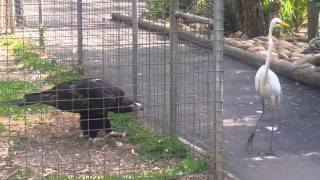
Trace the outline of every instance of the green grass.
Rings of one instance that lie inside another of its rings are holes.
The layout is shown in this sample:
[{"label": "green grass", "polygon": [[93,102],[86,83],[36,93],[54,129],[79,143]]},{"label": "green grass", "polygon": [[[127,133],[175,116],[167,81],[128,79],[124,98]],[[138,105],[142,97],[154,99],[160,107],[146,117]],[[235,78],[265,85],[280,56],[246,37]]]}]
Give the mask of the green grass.
[{"label": "green grass", "polygon": [[201,158],[195,158],[195,157],[191,155],[187,155],[187,157],[181,160],[178,164],[174,165],[171,165],[165,168],[159,170],[155,172],[143,171],[135,174],[129,175],[116,175],[94,176],[75,176],[77,177],[71,176],[63,176],[51,175],[44,178],[42,179],[49,180],[59,179],[64,180],[84,180],[88,179],[95,180],[147,180],[145,179],[152,180],[172,180],[176,179],[176,177],[195,173],[203,171],[206,167],[206,163],[205,159]]},{"label": "green grass", "polygon": [[[32,173],[32,168],[27,166],[28,167],[23,168],[25,169],[19,169],[11,178],[10,176],[10,180],[14,180],[27,179],[31,179],[33,172]],[[18,168],[20,168],[19,166]]]},{"label": "green grass", "polygon": [[[0,37],[0,46],[6,47],[12,54],[15,58],[15,63],[23,63],[24,68],[32,70],[38,70],[49,75],[45,80],[45,82],[50,82],[55,84],[69,80],[80,78],[84,75],[83,67],[78,67],[74,69],[70,69],[66,66],[58,62],[54,59],[50,58],[45,58],[41,57],[39,52],[36,47],[34,47],[29,43],[21,39],[9,36],[10,37]],[[39,50],[42,48],[38,48]]]},{"label": "green grass", "polygon": [[[137,146],[137,152],[142,160],[175,160],[176,164],[170,165],[156,172],[140,172],[134,175],[123,176],[111,175],[90,177],[90,179],[117,180],[120,179],[155,179],[171,179],[175,176],[195,173],[203,171],[206,169],[206,158],[198,158],[188,153],[187,149],[180,143],[177,137],[173,136],[161,136],[151,131],[129,114],[120,114],[108,113],[109,117],[111,121],[113,128],[119,131],[126,133],[130,144],[133,144]],[[52,59],[46,58],[42,58],[36,50],[29,44],[20,39],[14,38],[0,38],[0,46],[8,46],[17,63],[23,63],[25,69],[39,70],[49,75],[45,80],[45,82],[54,84],[73,79],[83,76],[84,72],[83,68],[77,66],[76,70],[72,70]],[[2,81],[0,84],[0,100],[3,101],[19,99],[23,97],[24,92],[32,92],[39,89],[35,83],[29,82],[21,82],[17,81],[7,82]],[[36,112],[43,112],[42,106],[35,106],[37,105],[22,107],[0,105],[0,115],[17,116],[29,111]],[[67,176],[58,176],[52,175],[45,178],[49,180],[58,178],[67,180],[72,179],[88,179],[88,177],[82,176],[77,177]],[[10,141],[11,147],[16,147],[24,141],[24,136],[16,135],[18,136]],[[1,123],[0,125],[0,134],[1,132]]]},{"label": "green grass", "polygon": [[[22,81],[0,81],[0,101],[9,101],[23,98],[24,94],[24,92],[29,92],[36,91],[38,88],[34,83]],[[22,107],[11,105],[3,104],[2,106],[0,103],[0,116],[4,116],[19,117],[28,112],[39,112],[42,110],[39,105],[26,106]]]},{"label": "green grass", "polygon": [[41,178],[41,180],[57,180],[55,179],[64,180],[89,180],[87,179],[94,180],[172,180],[176,178],[168,176],[161,174],[162,175],[155,173],[141,173],[137,175],[131,175],[121,176],[115,175],[97,176],[65,176],[51,175],[44,178]]},{"label": "green grass", "polygon": [[139,145],[138,154],[142,156],[147,158],[160,159],[167,157],[174,157],[182,159],[186,157],[187,151],[177,138],[173,136],[169,136],[165,137],[158,135],[152,132],[134,119],[130,114],[122,114],[108,113],[108,117],[110,118],[113,128],[122,132],[126,133],[131,143]]},{"label": "green grass", "polygon": [[17,136],[11,138],[10,142],[10,146],[11,150],[15,150],[18,146],[22,145],[26,140],[26,137],[20,134],[15,135]]},{"label": "green grass", "polygon": [[6,129],[5,126],[6,125],[1,122],[0,123],[0,133],[1,135],[4,131],[5,132]]},{"label": "green grass", "polygon": [[156,160],[167,158],[175,158],[180,162],[175,165],[169,166],[168,165],[167,169],[158,172],[159,176],[164,174],[166,175],[173,176],[189,174],[200,172],[206,170],[206,158],[199,158],[194,156],[190,154],[187,150],[179,141],[177,137],[173,136],[161,136],[151,131],[142,124],[136,120],[129,114],[123,114],[107,113],[110,120],[114,129],[126,133],[130,143],[138,145],[138,149],[137,151],[141,158]]}]

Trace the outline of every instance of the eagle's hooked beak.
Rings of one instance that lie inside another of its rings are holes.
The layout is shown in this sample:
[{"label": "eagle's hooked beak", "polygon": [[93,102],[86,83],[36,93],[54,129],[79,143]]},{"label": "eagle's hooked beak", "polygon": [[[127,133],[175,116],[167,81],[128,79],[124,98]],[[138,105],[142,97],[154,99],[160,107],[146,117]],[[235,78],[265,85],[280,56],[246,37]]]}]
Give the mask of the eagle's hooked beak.
[{"label": "eagle's hooked beak", "polygon": [[136,111],[143,110],[144,106],[139,102],[135,102],[131,107],[132,107],[132,110]]}]

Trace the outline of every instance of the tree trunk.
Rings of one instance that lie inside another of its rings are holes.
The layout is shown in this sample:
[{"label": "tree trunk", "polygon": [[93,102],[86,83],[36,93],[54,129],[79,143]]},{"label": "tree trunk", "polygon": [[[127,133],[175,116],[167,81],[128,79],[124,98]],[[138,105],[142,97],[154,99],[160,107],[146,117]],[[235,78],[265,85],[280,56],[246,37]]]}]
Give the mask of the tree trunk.
[{"label": "tree trunk", "polygon": [[310,40],[315,37],[319,35],[318,32],[318,25],[319,11],[319,7],[316,7],[319,5],[319,1],[318,3],[314,0],[309,0],[308,3],[308,39]]},{"label": "tree trunk", "polygon": [[270,22],[273,18],[278,17],[281,6],[281,0],[275,0],[271,2],[270,5],[267,19],[265,19],[267,25],[269,25]]},{"label": "tree trunk", "polygon": [[257,36],[262,35],[265,33],[264,18],[261,0],[240,0],[240,8],[239,6],[240,14],[240,27],[241,31],[247,34],[249,38]]},{"label": "tree trunk", "polygon": [[225,21],[225,33],[228,34],[238,31],[240,29],[239,14],[239,1],[237,0],[225,0],[225,9],[224,13]]}]

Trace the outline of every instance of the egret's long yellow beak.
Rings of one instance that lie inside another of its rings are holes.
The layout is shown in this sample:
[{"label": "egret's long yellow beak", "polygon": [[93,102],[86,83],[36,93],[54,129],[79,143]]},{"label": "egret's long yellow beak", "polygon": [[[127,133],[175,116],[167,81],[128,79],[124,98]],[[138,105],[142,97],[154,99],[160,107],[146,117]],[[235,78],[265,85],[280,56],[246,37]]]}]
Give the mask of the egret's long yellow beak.
[{"label": "egret's long yellow beak", "polygon": [[284,22],[280,22],[279,24],[284,27],[289,27],[289,25],[288,24]]}]

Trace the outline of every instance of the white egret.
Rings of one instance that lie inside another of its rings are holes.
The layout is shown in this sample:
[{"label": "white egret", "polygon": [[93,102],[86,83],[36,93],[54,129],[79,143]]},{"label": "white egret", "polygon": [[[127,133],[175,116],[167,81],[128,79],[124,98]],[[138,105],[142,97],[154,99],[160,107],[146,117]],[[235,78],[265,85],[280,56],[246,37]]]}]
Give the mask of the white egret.
[{"label": "white egret", "polygon": [[268,51],[266,60],[265,65],[261,66],[258,70],[255,77],[255,87],[261,98],[262,106],[262,113],[259,119],[258,120],[254,130],[251,134],[248,140],[247,145],[252,147],[255,134],[257,128],[259,124],[261,119],[263,118],[265,110],[265,103],[266,99],[271,101],[271,105],[273,109],[273,115],[271,133],[271,138],[269,153],[268,151],[267,155],[274,155],[272,145],[274,129],[275,111],[280,104],[281,92],[282,94],[281,86],[279,80],[277,76],[270,68],[271,56],[273,44],[272,36],[273,30],[277,27],[288,27],[288,25],[278,18],[275,18],[271,20],[269,29],[268,40]]}]

